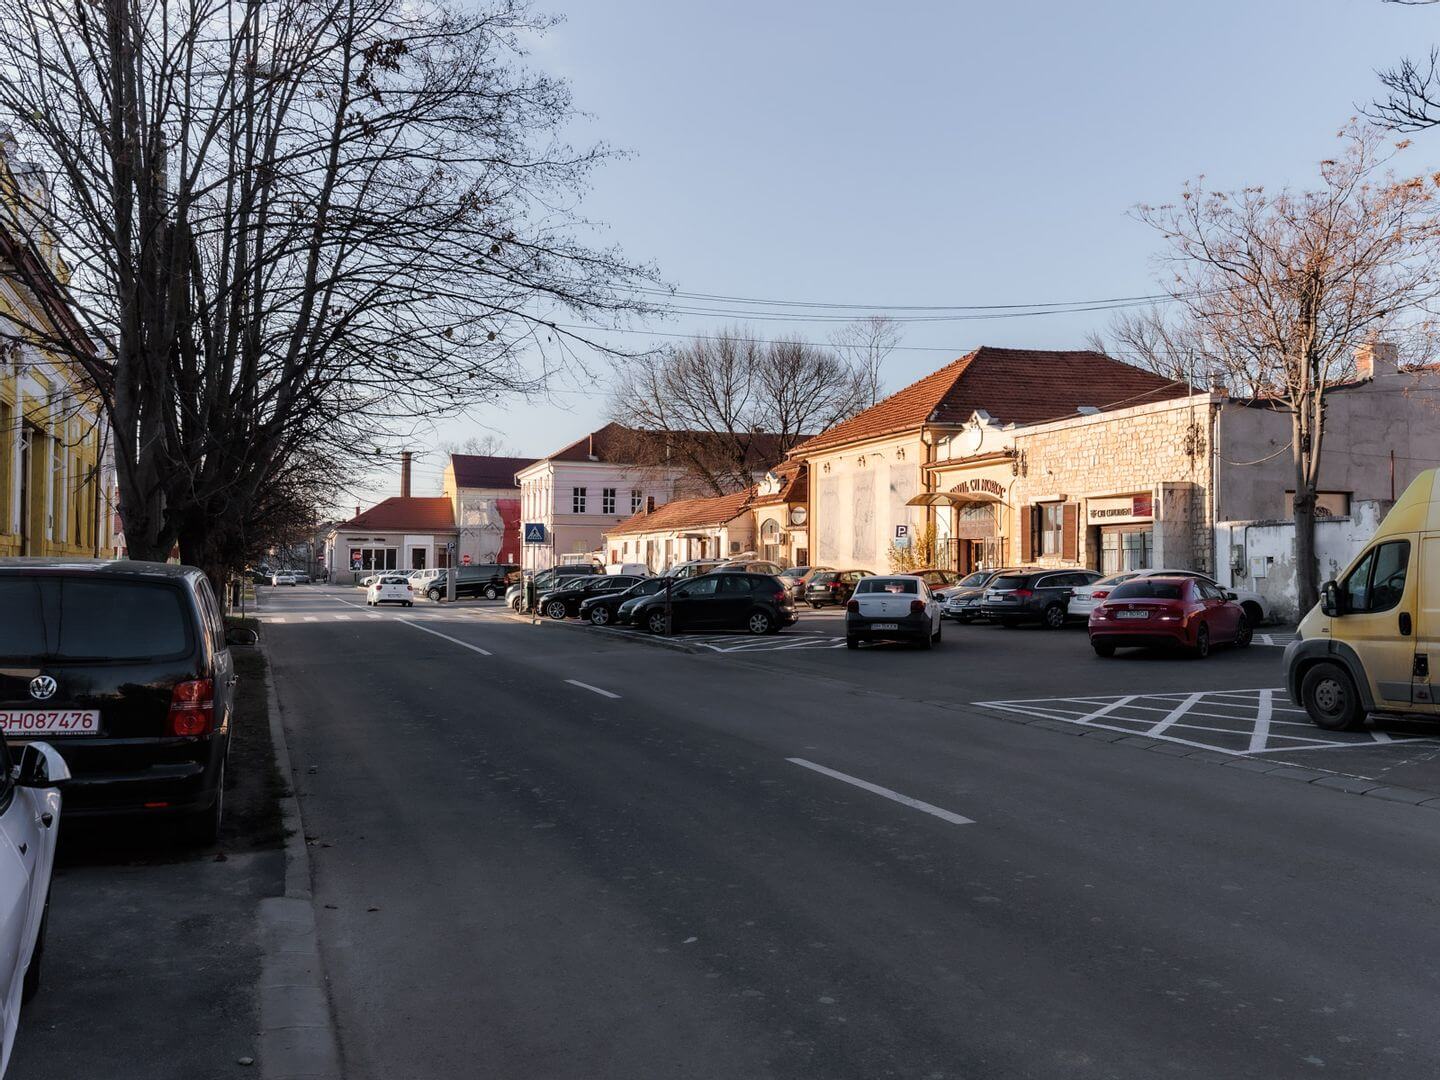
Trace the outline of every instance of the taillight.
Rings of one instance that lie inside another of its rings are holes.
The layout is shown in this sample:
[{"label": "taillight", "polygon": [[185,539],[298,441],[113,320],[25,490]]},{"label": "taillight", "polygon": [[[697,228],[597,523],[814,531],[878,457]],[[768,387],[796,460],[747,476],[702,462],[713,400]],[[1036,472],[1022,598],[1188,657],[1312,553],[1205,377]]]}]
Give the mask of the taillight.
[{"label": "taillight", "polygon": [[203,679],[178,683],[173,688],[169,716],[170,732],[177,736],[197,736],[209,734],[213,730],[214,720],[213,679]]},{"label": "taillight", "polygon": [[1033,596],[1033,590],[1024,588],[1013,590],[1013,597],[1020,600],[1027,600]]},{"label": "taillight", "polygon": [[1096,590],[1091,593],[1093,599],[1098,600],[1102,600],[1109,596],[1109,590]]},{"label": "taillight", "polygon": [[910,601],[910,609],[911,613],[923,613],[926,607],[925,602],[918,599]]},{"label": "taillight", "polygon": [[408,584],[406,585],[407,591],[413,591],[413,586],[412,586]]},{"label": "taillight", "polygon": [[854,599],[850,599],[846,605],[846,610],[849,612],[859,612],[859,605],[858,601]]}]

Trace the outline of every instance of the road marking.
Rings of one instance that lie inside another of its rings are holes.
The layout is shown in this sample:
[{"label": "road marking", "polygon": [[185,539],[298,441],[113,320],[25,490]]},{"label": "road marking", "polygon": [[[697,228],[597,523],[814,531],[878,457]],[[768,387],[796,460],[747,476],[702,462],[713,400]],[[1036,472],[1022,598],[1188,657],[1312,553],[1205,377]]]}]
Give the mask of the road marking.
[{"label": "road marking", "polygon": [[304,616],[302,621],[309,622],[318,622],[319,620],[318,616]]},{"label": "road marking", "polygon": [[1118,699],[1096,710],[1077,719],[1076,723],[1089,723],[1131,703],[1137,695],[1130,695]]},{"label": "road marking", "polygon": [[1202,692],[1190,694],[1163,719],[1147,730],[1144,734],[1151,737],[1161,734],[1183,717],[1187,712],[1206,695]]},{"label": "road marking", "polygon": [[571,685],[588,690],[599,695],[612,699],[619,699],[620,695],[614,693],[578,680],[572,679],[568,679],[564,681]]},{"label": "road marking", "polygon": [[1257,713],[1249,744],[1249,751],[1253,753],[1265,749],[1270,735],[1273,705],[1273,691],[1267,689],[1261,691],[1258,700]]},{"label": "road marking", "polygon": [[352,617],[348,615],[342,614],[337,614],[333,617],[338,621],[350,621]]},{"label": "road marking", "polygon": [[480,647],[422,625],[411,617],[402,616],[399,621],[414,628],[441,638],[463,647],[484,656],[492,656],[492,653]]},{"label": "road marking", "polygon": [[949,823],[959,825],[976,823],[973,820],[936,806],[904,795],[889,789],[812,762],[802,758],[790,757],[786,761],[852,785],[882,797],[935,816]]},{"label": "road marking", "polygon": [[273,623],[282,624],[286,622],[287,618],[283,616],[277,616],[273,617],[270,617],[264,620]]}]

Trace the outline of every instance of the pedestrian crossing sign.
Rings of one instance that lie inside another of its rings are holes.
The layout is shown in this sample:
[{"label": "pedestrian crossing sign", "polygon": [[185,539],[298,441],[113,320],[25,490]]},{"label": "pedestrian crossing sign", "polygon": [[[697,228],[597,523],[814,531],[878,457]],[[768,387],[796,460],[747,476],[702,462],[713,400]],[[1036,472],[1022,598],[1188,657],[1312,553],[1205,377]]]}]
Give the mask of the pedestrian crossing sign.
[{"label": "pedestrian crossing sign", "polygon": [[526,523],[524,526],[524,542],[528,544],[542,544],[546,542],[546,529],[544,523]]}]

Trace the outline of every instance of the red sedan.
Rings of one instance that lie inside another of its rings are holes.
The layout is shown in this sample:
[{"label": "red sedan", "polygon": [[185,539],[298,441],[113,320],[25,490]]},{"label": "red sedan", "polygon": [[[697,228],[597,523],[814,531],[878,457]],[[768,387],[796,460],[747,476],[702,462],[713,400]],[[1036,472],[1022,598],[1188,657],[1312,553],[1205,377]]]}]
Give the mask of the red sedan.
[{"label": "red sedan", "polygon": [[1244,611],[1233,595],[1208,582],[1194,578],[1157,576],[1132,579],[1115,587],[1103,603],[1093,609],[1088,623],[1091,646],[1099,657],[1112,657],[1117,647],[1181,647],[1191,650],[1197,657],[1207,657],[1212,645],[1229,643],[1242,648],[1250,645],[1253,630]]}]

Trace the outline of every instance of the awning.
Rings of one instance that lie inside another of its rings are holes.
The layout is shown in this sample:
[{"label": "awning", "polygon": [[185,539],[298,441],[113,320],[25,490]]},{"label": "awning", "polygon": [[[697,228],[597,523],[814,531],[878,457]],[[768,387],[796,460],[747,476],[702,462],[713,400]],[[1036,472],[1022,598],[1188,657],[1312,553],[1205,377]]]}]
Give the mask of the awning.
[{"label": "awning", "polygon": [[999,497],[983,492],[929,492],[918,494],[907,501],[906,506],[960,506],[978,504],[992,505],[1003,504]]}]

